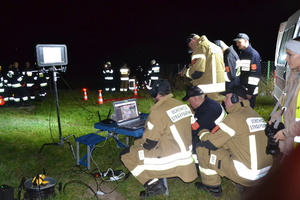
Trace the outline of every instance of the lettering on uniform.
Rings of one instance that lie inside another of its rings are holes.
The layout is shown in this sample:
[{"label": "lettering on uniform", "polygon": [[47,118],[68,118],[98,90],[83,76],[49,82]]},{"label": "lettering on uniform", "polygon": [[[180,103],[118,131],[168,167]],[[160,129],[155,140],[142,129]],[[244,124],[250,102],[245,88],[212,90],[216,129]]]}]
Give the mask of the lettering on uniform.
[{"label": "lettering on uniform", "polygon": [[172,122],[174,123],[184,118],[189,117],[193,115],[190,109],[187,105],[180,105],[182,106],[178,106],[171,109],[167,111],[166,112]]},{"label": "lettering on uniform", "polygon": [[249,129],[249,130],[251,133],[254,132],[261,131],[265,129],[266,125],[266,123],[263,118],[259,117],[255,117],[257,118],[248,118],[246,121],[248,125]]}]

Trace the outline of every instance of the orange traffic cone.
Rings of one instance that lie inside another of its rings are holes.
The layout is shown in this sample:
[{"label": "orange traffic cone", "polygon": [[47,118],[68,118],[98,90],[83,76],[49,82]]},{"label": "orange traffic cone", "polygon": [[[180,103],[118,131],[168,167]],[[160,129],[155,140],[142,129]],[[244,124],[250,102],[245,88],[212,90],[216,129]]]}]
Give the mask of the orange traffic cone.
[{"label": "orange traffic cone", "polygon": [[0,97],[0,104],[1,106],[5,104],[5,101],[1,95]]},{"label": "orange traffic cone", "polygon": [[85,88],[83,88],[84,96],[83,100],[86,101],[88,100],[87,91],[87,89]]},{"label": "orange traffic cone", "polygon": [[103,104],[102,91],[103,90],[98,90],[99,94],[98,99],[98,104]]},{"label": "orange traffic cone", "polygon": [[134,84],[134,95],[138,95],[137,88],[136,84],[135,86]]}]

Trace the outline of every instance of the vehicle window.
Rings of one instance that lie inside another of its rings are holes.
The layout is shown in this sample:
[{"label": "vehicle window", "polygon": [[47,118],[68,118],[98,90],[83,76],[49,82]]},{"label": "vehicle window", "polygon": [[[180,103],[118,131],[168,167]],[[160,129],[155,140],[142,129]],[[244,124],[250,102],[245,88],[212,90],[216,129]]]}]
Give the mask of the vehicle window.
[{"label": "vehicle window", "polygon": [[[280,65],[285,65],[285,60],[286,56],[285,45],[286,41],[290,40],[290,38],[291,40],[294,33],[295,27],[295,25],[292,26],[284,32],[281,43],[279,51],[279,54],[277,62]],[[299,33],[299,30],[298,31]]]}]

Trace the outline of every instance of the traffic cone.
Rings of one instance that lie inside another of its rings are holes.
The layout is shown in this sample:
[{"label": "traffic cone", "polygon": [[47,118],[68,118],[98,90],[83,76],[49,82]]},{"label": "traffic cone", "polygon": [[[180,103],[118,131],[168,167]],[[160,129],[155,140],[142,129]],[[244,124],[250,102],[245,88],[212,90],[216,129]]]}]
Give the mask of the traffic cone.
[{"label": "traffic cone", "polygon": [[0,104],[2,107],[5,103],[5,101],[1,95],[0,97]]},{"label": "traffic cone", "polygon": [[85,88],[83,88],[84,96],[83,100],[86,101],[88,100],[87,91],[87,89]]},{"label": "traffic cone", "polygon": [[103,104],[102,91],[103,90],[98,90],[99,94],[98,99],[98,104]]},{"label": "traffic cone", "polygon": [[135,84],[134,87],[134,95],[138,95],[137,88]]}]

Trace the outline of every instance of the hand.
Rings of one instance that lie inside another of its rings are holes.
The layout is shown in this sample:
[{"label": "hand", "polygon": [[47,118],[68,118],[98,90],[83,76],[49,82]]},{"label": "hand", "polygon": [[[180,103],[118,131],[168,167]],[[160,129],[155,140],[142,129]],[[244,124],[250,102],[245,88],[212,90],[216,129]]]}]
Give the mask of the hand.
[{"label": "hand", "polygon": [[277,132],[274,137],[275,141],[275,142],[279,142],[279,140],[285,141],[286,140],[286,136],[284,135],[283,130],[281,130]]},{"label": "hand", "polygon": [[183,71],[178,72],[178,75],[180,76],[184,76]]},{"label": "hand", "polygon": [[247,98],[249,101],[252,97],[252,95],[248,95],[247,93]]}]

